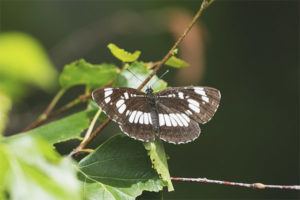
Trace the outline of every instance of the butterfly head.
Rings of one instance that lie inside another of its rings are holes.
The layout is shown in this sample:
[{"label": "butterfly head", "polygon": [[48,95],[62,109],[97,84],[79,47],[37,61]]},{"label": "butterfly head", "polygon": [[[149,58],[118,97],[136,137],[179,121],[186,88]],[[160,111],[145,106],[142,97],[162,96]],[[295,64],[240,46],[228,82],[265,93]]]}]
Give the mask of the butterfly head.
[{"label": "butterfly head", "polygon": [[146,94],[152,94],[153,93],[153,89],[150,87],[149,86],[146,90]]}]

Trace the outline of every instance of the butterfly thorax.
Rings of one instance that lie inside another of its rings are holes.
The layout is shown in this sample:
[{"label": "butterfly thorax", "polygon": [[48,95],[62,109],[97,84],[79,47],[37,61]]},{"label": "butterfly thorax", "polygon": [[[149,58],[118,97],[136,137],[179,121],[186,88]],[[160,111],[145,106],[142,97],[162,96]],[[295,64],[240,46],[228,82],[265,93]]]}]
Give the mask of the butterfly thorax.
[{"label": "butterfly thorax", "polygon": [[146,90],[146,94],[147,100],[153,107],[155,104],[155,94],[153,93],[153,89],[151,88],[147,88]]},{"label": "butterfly thorax", "polygon": [[150,112],[151,118],[152,123],[153,121],[152,127],[154,132],[157,133],[159,128],[158,115],[156,105],[156,98],[154,93],[153,92],[152,88],[147,88],[146,91],[146,97],[148,104],[149,102],[149,106],[148,108]]}]

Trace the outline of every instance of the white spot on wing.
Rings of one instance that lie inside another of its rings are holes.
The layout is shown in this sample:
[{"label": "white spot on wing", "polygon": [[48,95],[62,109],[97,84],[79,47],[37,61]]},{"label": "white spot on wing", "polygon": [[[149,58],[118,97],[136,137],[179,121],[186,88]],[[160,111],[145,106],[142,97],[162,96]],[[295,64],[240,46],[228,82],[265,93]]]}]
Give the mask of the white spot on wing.
[{"label": "white spot on wing", "polygon": [[165,121],[163,115],[164,114],[159,114],[159,124],[160,126],[164,126],[165,125]]},{"label": "white spot on wing", "polygon": [[205,96],[202,96],[202,100],[203,100],[208,103],[209,102],[209,98]]},{"label": "white spot on wing", "polygon": [[142,113],[141,111],[137,111],[137,113],[135,117],[134,123],[138,123],[139,119],[139,118]]},{"label": "white spot on wing", "polygon": [[190,122],[190,118],[186,115],[182,113],[181,116],[183,116],[186,121],[189,122]]},{"label": "white spot on wing", "polygon": [[106,90],[104,94],[105,96],[106,97],[107,97],[113,93],[113,91],[111,90],[107,90],[107,92]]},{"label": "white spot on wing", "polygon": [[198,107],[201,105],[196,101],[197,100],[192,99],[190,99],[186,100],[191,104],[193,104]]},{"label": "white spot on wing", "polygon": [[126,116],[128,116],[129,115],[131,111],[129,110],[126,111]]},{"label": "white spot on wing", "polygon": [[148,113],[144,113],[144,122],[146,125],[149,124]]},{"label": "white spot on wing", "polygon": [[144,115],[143,112],[139,119],[139,123],[142,124],[144,123]]},{"label": "white spot on wing", "polygon": [[171,121],[168,114],[164,114],[164,118],[166,123],[166,126],[171,126]]},{"label": "white spot on wing", "polygon": [[129,96],[127,92],[125,92],[124,95],[125,99],[129,99]]},{"label": "white spot on wing", "polygon": [[189,110],[184,111],[187,113],[185,114],[192,115],[192,112]]},{"label": "white spot on wing", "polygon": [[105,98],[105,103],[109,103],[111,99],[112,98],[109,97]]},{"label": "white spot on wing", "polygon": [[196,112],[196,113],[200,113],[200,108],[196,106],[195,105],[190,103],[189,106],[189,108]]},{"label": "white spot on wing", "polygon": [[171,117],[176,120],[176,122],[180,125],[178,126],[183,126],[183,124],[179,118],[178,118],[176,114],[170,114]]},{"label": "white spot on wing", "polygon": [[133,123],[135,116],[137,111],[133,111],[131,115],[130,114],[129,122],[132,123]]},{"label": "white spot on wing", "polygon": [[177,122],[176,122],[174,118],[173,120],[172,114],[169,114],[169,117],[171,121],[173,127],[177,127]]},{"label": "white spot on wing", "polygon": [[126,107],[125,103],[124,105],[123,103],[120,108],[118,110],[121,115],[124,111],[125,111]]},{"label": "white spot on wing", "polygon": [[178,117],[185,127],[188,127],[188,123],[182,116],[182,115],[177,113],[176,116]]},{"label": "white spot on wing", "polygon": [[178,96],[180,99],[184,99],[184,95],[181,91],[180,93],[179,91]]},{"label": "white spot on wing", "polygon": [[104,91],[108,91],[112,90],[112,88],[105,88]]},{"label": "white spot on wing", "polygon": [[206,96],[206,94],[203,88],[199,87],[195,87],[194,89],[195,93],[205,96]]},{"label": "white spot on wing", "polygon": [[148,113],[149,121],[150,124],[152,124],[152,120],[151,115],[152,114]]},{"label": "white spot on wing", "polygon": [[120,107],[124,102],[124,100],[122,99],[120,100],[118,100],[118,102],[116,104],[117,107]]}]

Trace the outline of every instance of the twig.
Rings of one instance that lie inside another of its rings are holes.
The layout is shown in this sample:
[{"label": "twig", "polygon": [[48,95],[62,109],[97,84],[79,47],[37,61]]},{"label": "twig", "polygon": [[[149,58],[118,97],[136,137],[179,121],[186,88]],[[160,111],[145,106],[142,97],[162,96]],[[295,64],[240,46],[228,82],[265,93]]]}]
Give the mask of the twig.
[{"label": "twig", "polygon": [[165,56],[159,63],[156,67],[152,72],[143,82],[137,89],[137,90],[141,90],[147,83],[156,73],[163,65],[173,54],[173,52],[178,46],[180,44],[187,34],[191,29],[204,10],[215,0],[210,0],[212,1],[208,2],[205,0],[204,0],[201,5],[200,8],[188,26],[185,30],[183,34],[181,35],[173,46]]},{"label": "twig", "polygon": [[81,143],[84,143],[90,136],[97,120],[102,111],[100,108],[95,115],[89,127],[88,131],[87,131],[83,140]]},{"label": "twig", "polygon": [[175,177],[171,177],[171,180],[174,181],[193,182],[210,183],[226,185],[235,186],[245,187],[249,188],[262,189],[276,189],[295,190],[300,190],[300,186],[298,185],[268,185],[261,183],[251,183],[253,184],[247,183],[242,183],[225,181],[215,180],[204,178],[187,178]]},{"label": "twig", "polygon": [[[176,49],[190,30],[202,13],[214,0],[211,0],[209,3],[205,0],[204,0],[201,5],[200,8],[196,14],[191,22],[185,30],[184,32],[178,39],[170,50],[164,57],[157,65],[155,68],[137,89],[139,92],[156,73],[171,56],[172,56],[174,49]],[[103,128],[111,121],[108,117],[90,136],[86,141],[79,144],[68,156],[71,157],[85,148],[85,147]]]},{"label": "twig", "polygon": [[[89,88],[86,88],[85,93],[79,96],[75,99],[58,109],[52,112],[53,109],[59,100],[66,90],[65,89],[61,89],[55,96],[46,109],[43,114],[41,114],[39,118],[31,124],[25,129],[22,131],[24,132],[28,131],[39,126],[44,122],[51,118],[52,118],[65,111],[78,104],[79,103],[87,101],[91,96],[91,93]],[[115,81],[113,80],[102,86],[105,87],[106,87],[110,85]]]},{"label": "twig", "polygon": [[[58,109],[49,114],[48,119],[54,117],[63,112],[71,108],[79,103],[87,101],[90,97],[91,94],[89,93],[81,95],[80,96],[70,102]],[[45,120],[47,120],[46,118]]]},{"label": "twig", "polygon": [[65,92],[67,90],[63,89],[60,89],[56,95],[54,97],[44,112],[39,116],[37,120],[32,123],[27,127],[23,130],[25,132],[34,128],[38,126],[47,119],[53,109],[59,100]]}]

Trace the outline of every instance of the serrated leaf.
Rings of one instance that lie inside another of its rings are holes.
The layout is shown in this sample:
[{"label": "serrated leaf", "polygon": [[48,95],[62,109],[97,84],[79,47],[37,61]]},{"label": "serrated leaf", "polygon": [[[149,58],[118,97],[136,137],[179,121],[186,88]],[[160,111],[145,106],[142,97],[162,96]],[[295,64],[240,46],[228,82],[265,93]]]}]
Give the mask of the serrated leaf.
[{"label": "serrated leaf", "polygon": [[161,177],[162,179],[168,183],[168,191],[174,191],[173,185],[172,184],[168,167],[167,158],[162,141],[158,139],[155,140],[157,141],[144,143],[145,149],[148,150],[148,155],[149,155],[151,160],[154,167],[154,168]]},{"label": "serrated leaf", "polygon": [[111,52],[115,57],[123,62],[132,62],[136,61],[139,57],[141,53],[140,51],[136,51],[133,53],[128,52],[123,49],[120,48],[114,44],[111,43],[107,46]]},{"label": "serrated leaf", "polygon": [[[137,88],[141,84],[143,80],[147,78],[148,76],[152,71],[153,70],[149,70],[143,62],[135,62],[133,63],[127,67],[130,71],[123,69],[118,75],[114,83],[114,86],[122,87]],[[156,92],[160,90],[164,89],[167,87],[167,83],[161,79],[160,79],[155,75],[146,85],[142,90],[145,91],[147,87],[152,87],[155,93]]]},{"label": "serrated leaf", "polygon": [[[51,89],[54,85],[57,73],[55,69],[51,63],[48,57],[46,52],[40,43],[34,38],[26,34],[19,32],[8,32],[0,34],[0,80],[5,79],[5,83],[10,86],[14,85],[29,84],[33,84],[45,90]],[[6,84],[1,85],[9,95],[10,89],[5,88]],[[17,93],[12,93],[17,96],[10,96],[13,98],[17,98],[21,96]]]},{"label": "serrated leaf", "polygon": [[0,143],[0,158],[1,162],[0,183],[1,188],[0,191],[0,196],[6,196],[8,193],[9,199],[25,199],[38,200],[42,199],[48,200],[53,199],[65,199],[80,200],[80,184],[76,176],[76,170],[70,159],[65,158],[63,159],[54,151],[52,145],[51,145],[40,139],[32,137],[27,135],[27,136],[12,140],[8,143]]},{"label": "serrated leaf", "polygon": [[82,132],[84,130],[89,127],[90,118],[95,114],[95,111],[84,111],[77,113],[56,121],[29,131],[25,133],[18,134],[10,137],[7,137],[2,140],[7,141],[13,140],[17,138],[23,137],[26,135],[34,136],[38,136],[50,143],[53,144],[65,141],[72,139],[79,139]]},{"label": "serrated leaf", "polygon": [[189,65],[188,63],[183,60],[178,58],[174,56],[172,56],[166,61],[165,65],[167,65],[175,68],[179,68],[188,67]]},{"label": "serrated leaf", "polygon": [[59,81],[62,88],[68,88],[72,86],[79,85],[85,85],[90,88],[93,89],[103,86],[113,80],[114,80],[117,75],[119,71],[119,70],[115,65],[109,64],[105,64],[95,65],[87,62],[83,59],[82,59],[65,66],[63,72],[60,74]]},{"label": "serrated leaf", "polygon": [[144,148],[143,148],[142,143],[131,139],[123,134],[112,137],[99,147],[92,153],[79,162],[79,169],[81,173],[81,180],[83,181],[84,199],[97,199],[132,200],[141,195],[143,191],[160,191],[166,183],[162,181],[151,167],[151,163]]}]

